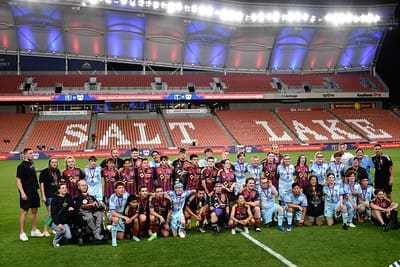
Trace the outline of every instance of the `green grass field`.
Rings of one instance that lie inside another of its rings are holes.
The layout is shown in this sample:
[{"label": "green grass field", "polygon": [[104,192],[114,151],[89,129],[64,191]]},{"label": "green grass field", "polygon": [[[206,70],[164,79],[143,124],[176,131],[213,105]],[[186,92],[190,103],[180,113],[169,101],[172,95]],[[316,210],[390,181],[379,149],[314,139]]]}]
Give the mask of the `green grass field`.
[{"label": "green grass field", "polygon": [[[285,266],[280,261],[250,241],[240,234],[233,236],[229,231],[225,230],[218,236],[214,237],[210,231],[203,234],[198,233],[195,229],[189,230],[186,239],[170,238],[159,238],[153,242],[143,241],[138,243],[128,240],[120,241],[118,248],[113,248],[110,243],[79,246],[75,244],[67,244],[57,249],[53,248],[51,243],[52,237],[31,239],[27,242],[22,242],[18,240],[19,230],[18,222],[20,213],[17,189],[15,183],[15,172],[19,161],[0,161],[1,176],[3,181],[0,190],[0,195],[4,197],[0,204],[1,215],[0,220],[1,251],[0,266],[119,266],[123,265],[132,266],[219,266],[223,264],[227,266]],[[263,228],[261,233],[256,233],[250,229],[250,235],[286,258],[297,266],[388,266],[395,261],[400,259],[400,230],[385,232],[367,221],[353,229],[344,232],[340,225],[302,228],[294,228],[292,232],[279,232],[277,228]],[[395,176],[395,183],[393,191],[393,197],[395,201],[400,202],[400,175],[398,170]],[[383,151],[391,156],[396,166],[400,159],[400,151],[393,149],[387,149]],[[45,209],[42,205],[39,214],[39,228],[43,229],[43,220]],[[38,160],[34,162],[39,169],[46,166],[48,160]],[[78,159],[78,166],[83,168],[86,164],[86,159]],[[291,153],[293,163],[299,153]],[[308,152],[306,157],[311,158],[314,153]],[[29,219],[26,231],[30,231]],[[326,155],[330,157],[331,153],[327,151]],[[371,150],[365,153],[371,155]],[[247,155],[249,161],[251,155]]]}]

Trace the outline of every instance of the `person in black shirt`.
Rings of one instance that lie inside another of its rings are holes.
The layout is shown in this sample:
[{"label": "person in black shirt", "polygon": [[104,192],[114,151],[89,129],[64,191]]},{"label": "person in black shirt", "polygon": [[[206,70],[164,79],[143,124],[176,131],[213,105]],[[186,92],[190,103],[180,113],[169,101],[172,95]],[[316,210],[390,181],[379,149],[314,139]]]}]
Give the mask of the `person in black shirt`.
[{"label": "person in black shirt", "polygon": [[56,248],[60,246],[59,242],[65,237],[67,239],[71,239],[72,236],[69,224],[70,214],[74,209],[73,207],[74,205],[73,201],[71,197],[67,192],[67,188],[66,184],[59,184],[57,188],[58,188],[58,195],[52,200],[51,207],[51,212],[53,220],[52,227],[56,232],[56,234],[53,240],[53,246]]}]

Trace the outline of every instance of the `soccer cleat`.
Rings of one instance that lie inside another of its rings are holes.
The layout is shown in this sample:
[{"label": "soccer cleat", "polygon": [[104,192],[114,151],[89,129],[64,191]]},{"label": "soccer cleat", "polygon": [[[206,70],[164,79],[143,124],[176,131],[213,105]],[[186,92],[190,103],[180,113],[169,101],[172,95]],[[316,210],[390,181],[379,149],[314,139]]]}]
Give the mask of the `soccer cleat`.
[{"label": "soccer cleat", "polygon": [[184,230],[180,230],[178,233],[179,237],[181,238],[185,238],[186,236],[186,234]]},{"label": "soccer cleat", "polygon": [[343,230],[348,230],[348,225],[347,224],[343,224],[342,226]]},{"label": "soccer cleat", "polygon": [[258,227],[256,227],[255,230],[257,232],[261,232],[261,229]]},{"label": "soccer cleat", "polygon": [[249,232],[248,227],[244,226],[243,228],[243,232],[246,234],[250,233]]},{"label": "soccer cleat", "polygon": [[94,237],[96,240],[103,240],[104,238],[104,236],[100,234],[95,234]]},{"label": "soccer cleat", "polygon": [[213,230],[213,235],[216,236],[218,235],[218,231],[215,227]]},{"label": "soccer cleat", "polygon": [[112,242],[112,247],[117,247],[118,245],[116,239],[113,239]]},{"label": "soccer cleat", "polygon": [[21,233],[20,232],[19,239],[22,241],[28,241],[29,240],[25,232]]},{"label": "soccer cleat", "polygon": [[132,240],[136,242],[140,242],[141,241],[138,237],[134,236],[133,235]]},{"label": "soccer cleat", "polygon": [[236,235],[236,228],[232,228],[231,231],[232,235]]},{"label": "soccer cleat", "polygon": [[153,240],[157,239],[157,233],[153,233],[147,240],[149,241],[153,241]]},{"label": "soccer cleat", "polygon": [[47,231],[44,231],[43,234],[44,237],[49,237],[50,235],[51,234]]},{"label": "soccer cleat", "polygon": [[288,225],[287,230],[289,233],[292,229],[292,225]]},{"label": "soccer cleat", "polygon": [[204,233],[206,231],[202,228],[198,228],[198,229],[200,233]]},{"label": "soccer cleat", "polygon": [[57,232],[53,229],[49,229],[48,232],[53,235],[57,234],[55,233]]},{"label": "soccer cleat", "polygon": [[388,228],[386,224],[382,224],[382,228],[384,232],[388,232],[389,229]]},{"label": "soccer cleat", "polygon": [[348,223],[347,226],[351,228],[355,228],[357,226],[352,223]]},{"label": "soccer cleat", "polygon": [[60,244],[58,243],[54,243],[53,246],[55,248],[59,248],[60,246]]},{"label": "soccer cleat", "polygon": [[186,225],[187,229],[191,229],[191,220],[190,219],[188,220],[187,221]]},{"label": "soccer cleat", "polygon": [[31,233],[31,237],[43,237],[43,234],[39,231],[41,230],[36,229],[34,230],[32,230]]},{"label": "soccer cleat", "polygon": [[278,226],[279,231],[283,231],[281,232],[285,231],[285,228],[281,225]]}]

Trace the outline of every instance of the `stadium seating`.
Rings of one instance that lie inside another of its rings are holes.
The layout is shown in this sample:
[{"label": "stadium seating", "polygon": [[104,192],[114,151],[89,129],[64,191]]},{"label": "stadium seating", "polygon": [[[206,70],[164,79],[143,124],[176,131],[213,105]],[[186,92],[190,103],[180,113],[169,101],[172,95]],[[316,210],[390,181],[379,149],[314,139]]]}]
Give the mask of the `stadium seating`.
[{"label": "stadium seating", "polygon": [[271,112],[264,110],[236,110],[234,111],[218,111],[218,116],[225,126],[238,142],[241,145],[265,145],[273,143],[282,144],[294,144],[298,142],[291,133],[285,130],[281,123],[277,120]]},{"label": "stadium seating", "polygon": [[135,147],[142,149],[168,147],[165,137],[158,119],[136,119],[134,120],[130,119],[126,120],[118,119],[111,120],[105,119],[97,120],[96,127],[96,137],[97,135],[96,143],[97,149],[107,149],[114,147],[129,149]]},{"label": "stadium seating", "polygon": [[0,141],[0,151],[3,152],[13,151],[17,146],[29,125],[33,118],[35,114],[0,114],[0,121],[2,122],[0,125],[0,134],[1,132],[0,138],[2,138]]},{"label": "stadium seating", "polygon": [[315,108],[313,109],[281,109],[277,114],[282,121],[292,130],[303,143],[321,143],[344,142],[354,142],[367,141],[360,136],[341,121],[335,118],[321,108]]},{"label": "stadium seating", "polygon": [[19,88],[20,84],[24,81],[25,77],[26,76],[12,75],[1,75],[0,77],[1,81],[0,90],[0,94],[4,95],[13,94],[21,94],[21,90],[19,90]]},{"label": "stadium seating", "polygon": [[31,147],[35,149],[39,146],[45,145],[45,149],[53,148],[56,150],[84,150],[87,146],[87,142],[89,134],[90,124],[89,120],[70,120],[66,121],[54,120],[40,120],[36,122],[32,131],[24,146]]},{"label": "stadium seating", "polygon": [[166,119],[167,127],[175,146],[191,146],[193,143],[193,141],[197,141],[198,145],[203,146],[229,146],[233,145],[232,141],[230,140],[221,128],[216,122],[214,118],[187,118],[183,119],[181,118],[179,119]]}]

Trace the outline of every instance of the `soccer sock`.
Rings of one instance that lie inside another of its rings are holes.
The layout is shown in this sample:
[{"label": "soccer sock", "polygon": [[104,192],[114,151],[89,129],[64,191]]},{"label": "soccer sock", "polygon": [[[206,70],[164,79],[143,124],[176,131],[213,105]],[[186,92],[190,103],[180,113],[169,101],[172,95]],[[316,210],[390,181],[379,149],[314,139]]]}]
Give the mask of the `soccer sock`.
[{"label": "soccer sock", "polygon": [[347,223],[352,223],[355,213],[355,211],[354,210],[350,210],[349,212],[348,210],[348,216]]},{"label": "soccer sock", "polygon": [[156,224],[152,222],[151,224],[150,222],[150,228],[152,232],[152,233],[156,233],[157,231],[157,225]]},{"label": "soccer sock", "polygon": [[139,233],[139,228],[137,224],[135,224],[133,230],[133,235],[137,237],[138,237]]},{"label": "soccer sock", "polygon": [[283,214],[278,214],[278,225],[281,226],[282,226],[283,222],[283,218],[284,218]]},{"label": "soccer sock", "polygon": [[293,217],[293,213],[289,212],[287,214],[288,225],[291,225],[292,223]]},{"label": "soccer sock", "polygon": [[112,226],[111,234],[112,238],[112,240],[116,240],[117,236],[117,227],[118,225],[113,223]]},{"label": "soccer sock", "polygon": [[342,217],[344,225],[345,224],[347,224],[349,215],[348,216],[348,212],[342,212]]},{"label": "soccer sock", "polygon": [[260,218],[255,218],[255,222],[254,226],[255,228],[259,228],[260,224]]},{"label": "soccer sock", "polygon": [[217,230],[217,223],[213,223],[211,224],[214,230]]}]

